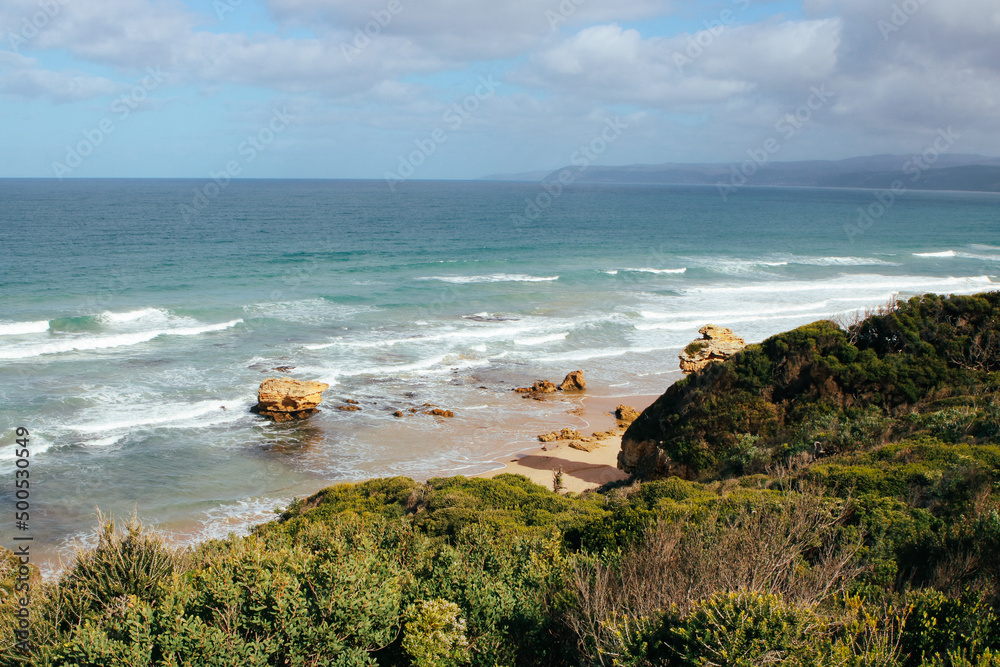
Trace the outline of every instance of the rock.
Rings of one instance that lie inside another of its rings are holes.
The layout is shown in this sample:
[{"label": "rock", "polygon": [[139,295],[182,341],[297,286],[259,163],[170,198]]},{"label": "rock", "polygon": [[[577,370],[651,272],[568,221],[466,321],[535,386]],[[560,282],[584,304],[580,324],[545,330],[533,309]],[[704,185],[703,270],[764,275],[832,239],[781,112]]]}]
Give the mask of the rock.
[{"label": "rock", "polygon": [[342,405],[337,408],[342,411],[346,411],[353,412],[361,410],[361,408],[355,405]]},{"label": "rock", "polygon": [[697,477],[688,466],[672,461],[663,450],[659,448],[657,440],[634,440],[624,437],[622,443],[622,448],[618,455],[617,464],[618,468],[632,475],[647,479],[667,478],[673,476],[677,476],[687,480],[693,480]]},{"label": "rock", "polygon": [[449,410],[444,410],[439,408],[435,408],[424,412],[424,414],[449,418],[453,418],[455,415],[453,411]]},{"label": "rock", "polygon": [[396,417],[399,418],[404,416],[404,413],[400,410],[396,411],[392,414]]},{"label": "rock", "polygon": [[619,421],[630,423],[639,417],[640,412],[633,407],[620,404],[616,407],[615,416]]},{"label": "rock", "polygon": [[573,440],[567,445],[571,448],[586,452],[590,452],[603,446],[600,442],[589,440]]},{"label": "rock", "polygon": [[563,428],[558,435],[559,439],[583,439],[581,432],[577,430],[568,428]]},{"label": "rock", "polygon": [[740,351],[746,346],[744,339],[734,335],[730,329],[709,324],[698,330],[703,338],[691,342],[679,357],[681,369],[686,375],[700,370],[709,364],[718,361],[724,361]]},{"label": "rock", "polygon": [[552,442],[558,439],[558,434],[555,432],[550,432],[550,433],[538,435],[537,437],[539,441],[543,443]]},{"label": "rock", "polygon": [[559,390],[564,391],[583,391],[587,388],[582,369],[570,372],[566,375],[563,381],[558,387]]},{"label": "rock", "polygon": [[285,373],[286,373],[296,368],[295,366],[289,366],[285,365],[287,366],[278,366],[273,368],[273,370],[278,372]]},{"label": "rock", "polygon": [[345,399],[345,403],[354,405],[358,405],[359,401],[352,399]]},{"label": "rock", "polygon": [[267,378],[261,383],[258,394],[258,404],[250,409],[254,412],[278,422],[290,421],[294,419],[304,419],[317,411],[317,407],[322,400],[321,393],[330,387],[327,383],[295,380],[284,376],[284,378]]},{"label": "rock", "polygon": [[554,383],[544,380],[538,380],[529,388],[523,387],[514,389],[517,393],[528,394],[553,393],[557,391],[558,387]]}]

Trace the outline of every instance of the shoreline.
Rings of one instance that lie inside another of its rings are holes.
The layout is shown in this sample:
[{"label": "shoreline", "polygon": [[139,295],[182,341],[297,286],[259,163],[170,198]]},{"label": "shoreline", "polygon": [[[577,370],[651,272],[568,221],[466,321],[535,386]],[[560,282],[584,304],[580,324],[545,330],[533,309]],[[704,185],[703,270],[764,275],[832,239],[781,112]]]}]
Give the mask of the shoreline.
[{"label": "shoreline", "polygon": [[571,439],[562,439],[547,443],[539,442],[533,447],[493,459],[500,467],[490,471],[469,476],[490,478],[503,474],[519,474],[542,486],[553,488],[555,471],[562,469],[562,492],[579,493],[597,488],[609,482],[624,480],[630,476],[617,468],[617,458],[621,448],[622,424],[613,415],[618,404],[634,407],[640,413],[661,395],[606,396],[580,396],[580,406],[567,412],[585,424],[569,424],[565,428],[574,428],[586,436],[586,431],[615,431],[614,435],[604,437],[591,444],[597,446],[591,452],[570,447]]},{"label": "shoreline", "polygon": [[[553,488],[553,470],[563,469],[562,493],[579,493],[597,488],[608,482],[627,479],[628,475],[616,468],[623,430],[613,413],[620,403],[641,412],[662,394],[604,395],[606,387],[575,394],[559,393],[543,400],[562,402],[565,409],[554,415],[533,422],[536,432],[528,441],[523,440],[525,425],[516,411],[506,414],[499,424],[494,424],[489,438],[493,443],[491,449],[503,453],[470,467],[481,472],[463,472],[459,469],[441,470],[427,478],[457,476],[491,478],[503,474],[519,474],[546,488]],[[244,515],[218,516],[211,523],[193,518],[143,525],[159,534],[173,547],[184,548],[223,537],[222,533],[242,535],[254,527],[275,519],[275,514],[262,506]],[[69,566],[79,550],[94,547],[88,539],[79,534],[72,544],[46,553],[38,563],[46,579],[57,576]],[[569,447],[570,439],[544,443],[537,440],[537,435],[552,431],[559,432],[562,428],[577,429],[585,438],[596,431],[617,431],[614,435],[601,438],[591,452]],[[327,487],[345,483],[358,484],[380,476],[365,479],[321,482],[310,491],[300,488],[294,494],[300,491],[307,497]],[[465,439],[482,434],[483,425],[466,424]],[[276,498],[273,507],[284,506],[284,502]],[[115,516],[116,521],[125,520],[126,516]]]}]

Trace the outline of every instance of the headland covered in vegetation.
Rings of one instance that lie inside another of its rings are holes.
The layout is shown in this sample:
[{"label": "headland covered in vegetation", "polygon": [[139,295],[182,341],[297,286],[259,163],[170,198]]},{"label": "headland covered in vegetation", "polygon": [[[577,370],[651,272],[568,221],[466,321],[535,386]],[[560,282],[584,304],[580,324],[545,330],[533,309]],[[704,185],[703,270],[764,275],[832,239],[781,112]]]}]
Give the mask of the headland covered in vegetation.
[{"label": "headland covered in vegetation", "polygon": [[929,295],[894,304],[853,323],[818,322],[766,339],[673,385],[625,432],[620,463],[634,478],[580,494],[561,494],[516,475],[440,478],[421,483],[401,477],[334,486],[289,506],[280,517],[245,536],[207,542],[192,550],[177,551],[137,523],[103,526],[99,546],[78,556],[56,582],[32,581],[28,651],[17,648],[17,560],[7,557],[1,570],[0,665],[73,665],[768,665],[1000,666],[1000,293],[949,297]]}]

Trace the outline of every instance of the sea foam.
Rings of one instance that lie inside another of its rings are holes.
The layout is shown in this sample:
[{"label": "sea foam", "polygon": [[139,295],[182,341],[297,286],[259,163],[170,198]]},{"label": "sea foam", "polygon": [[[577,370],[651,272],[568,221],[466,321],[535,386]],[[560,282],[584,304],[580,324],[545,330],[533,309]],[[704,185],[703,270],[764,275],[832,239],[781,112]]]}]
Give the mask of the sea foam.
[{"label": "sea foam", "polygon": [[243,322],[242,318],[223,323],[209,325],[173,328],[112,335],[86,336],[75,336],[47,343],[12,346],[0,349],[0,359],[22,359],[51,354],[58,354],[70,352],[99,350],[136,345],[150,341],[161,336],[188,336],[228,329]]}]

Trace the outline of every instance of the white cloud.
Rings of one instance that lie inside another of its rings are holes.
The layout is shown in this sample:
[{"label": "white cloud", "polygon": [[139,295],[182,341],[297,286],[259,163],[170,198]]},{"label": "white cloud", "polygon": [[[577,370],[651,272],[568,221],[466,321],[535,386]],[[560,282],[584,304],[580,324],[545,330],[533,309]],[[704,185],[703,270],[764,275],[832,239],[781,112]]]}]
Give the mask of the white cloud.
[{"label": "white cloud", "polygon": [[0,92],[27,98],[45,98],[58,103],[72,102],[115,93],[119,87],[113,82],[105,78],[76,72],[48,70],[38,67],[37,60],[7,51],[0,51]]},{"label": "white cloud", "polygon": [[615,24],[587,28],[535,56],[515,76],[516,80],[541,89],[557,89],[567,95],[583,96],[604,102],[649,105],[661,110],[689,110],[699,105],[726,103],[735,96],[761,92],[799,95],[803,87],[828,78],[835,68],[838,26],[836,19],[742,26],[675,37],[643,39],[637,29],[626,30]]},{"label": "white cloud", "polygon": [[561,28],[613,20],[632,20],[668,14],[671,6],[664,0],[419,0],[267,0],[276,20],[289,25],[305,25],[315,29],[321,27],[350,34],[381,17],[385,25],[383,33],[406,37],[427,53],[446,60],[488,60],[520,56],[554,37]]}]

